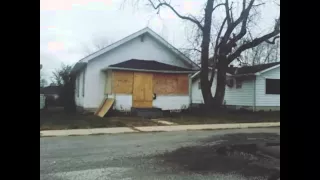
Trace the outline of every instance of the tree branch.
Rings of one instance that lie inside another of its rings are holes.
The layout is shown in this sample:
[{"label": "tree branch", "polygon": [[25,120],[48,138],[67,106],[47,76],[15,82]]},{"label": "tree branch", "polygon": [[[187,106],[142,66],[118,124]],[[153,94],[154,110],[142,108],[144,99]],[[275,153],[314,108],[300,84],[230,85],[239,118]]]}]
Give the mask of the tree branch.
[{"label": "tree branch", "polygon": [[159,3],[160,4],[156,5],[151,1],[153,0],[149,0],[150,3],[154,9],[159,10],[160,7],[162,6],[166,6],[172,10],[179,18],[186,20],[188,20],[194,23],[195,23],[202,31],[203,27],[199,21],[191,17],[185,16],[184,16],[180,14],[169,4],[168,3],[159,1]]},{"label": "tree branch", "polygon": [[[221,42],[223,45],[227,45],[227,43],[230,38],[230,36],[235,27],[242,22],[244,22],[246,23],[242,25],[246,27],[247,17],[248,19],[249,13],[255,0],[251,0],[247,8],[246,9],[245,7],[245,0],[243,0],[243,8],[245,8],[245,9],[243,9],[238,19],[232,23],[228,24],[228,27],[225,33]],[[242,33],[241,31],[236,39],[241,38],[244,36],[243,33],[246,32],[246,29],[242,29]],[[232,45],[231,47],[225,46],[229,48],[226,48],[225,51],[227,52],[231,51]],[[225,14],[229,20],[230,16],[228,18],[229,12]],[[226,6],[226,11],[230,10],[227,7],[229,6]],[[229,0],[225,0],[227,1]],[[236,42],[235,40],[234,42]]]},{"label": "tree branch", "polygon": [[243,12],[246,8],[245,9],[246,5],[246,0],[243,0],[242,6],[242,10]]},{"label": "tree branch", "polygon": [[228,26],[230,26],[231,22],[230,14],[229,9],[229,1],[227,0],[225,1],[225,5],[226,17]]},{"label": "tree branch", "polygon": [[257,7],[265,4],[266,3],[261,3],[253,5],[253,7]]},{"label": "tree branch", "polygon": [[212,11],[213,11],[218,7],[224,5],[225,5],[225,3],[221,3],[219,4],[218,4],[214,7]]},{"label": "tree branch", "polygon": [[276,22],[276,24],[273,32],[267,34],[261,37],[255,39],[250,42],[245,43],[236,50],[233,54],[229,55],[227,59],[228,59],[228,64],[232,62],[235,58],[239,57],[242,52],[246,50],[254,47],[257,46],[263,42],[268,40],[269,39],[278,35],[279,33],[280,35],[280,15],[279,18]]},{"label": "tree branch", "polygon": [[251,0],[246,10],[245,3],[246,5],[246,0],[243,0],[243,12],[246,12],[241,15],[242,17],[243,15],[242,20],[242,24],[241,29],[238,35],[237,35],[233,38],[232,39],[228,44],[230,46],[231,46],[237,42],[239,40],[247,33],[247,28],[246,30],[249,14],[251,8],[252,8],[254,0]]},{"label": "tree branch", "polygon": [[214,52],[214,57],[217,53],[217,51],[219,47],[219,40],[224,26],[227,20],[227,16],[222,23],[222,26],[221,24],[220,29],[218,33],[216,38],[216,42]]},{"label": "tree branch", "polygon": [[231,22],[233,23],[234,22],[233,13],[232,8],[233,10],[233,5],[234,1],[233,3],[232,1],[230,9],[230,14]]},{"label": "tree branch", "polygon": [[209,83],[210,87],[211,87],[214,79],[216,66],[215,63],[214,63],[212,67],[211,74],[209,81]]},{"label": "tree branch", "polygon": [[266,40],[265,42],[269,43],[270,44],[275,44],[276,39],[280,38],[280,36],[276,36],[272,38],[274,39],[272,41]]}]

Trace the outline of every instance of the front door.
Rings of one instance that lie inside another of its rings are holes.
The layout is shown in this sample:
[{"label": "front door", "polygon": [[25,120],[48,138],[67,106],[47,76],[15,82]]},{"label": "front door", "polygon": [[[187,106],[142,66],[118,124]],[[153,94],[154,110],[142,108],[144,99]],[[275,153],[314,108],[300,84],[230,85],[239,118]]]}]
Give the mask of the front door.
[{"label": "front door", "polygon": [[134,72],[133,91],[132,102],[133,100],[133,107],[138,108],[150,108],[152,107],[153,95],[153,74],[151,73],[138,72]]}]

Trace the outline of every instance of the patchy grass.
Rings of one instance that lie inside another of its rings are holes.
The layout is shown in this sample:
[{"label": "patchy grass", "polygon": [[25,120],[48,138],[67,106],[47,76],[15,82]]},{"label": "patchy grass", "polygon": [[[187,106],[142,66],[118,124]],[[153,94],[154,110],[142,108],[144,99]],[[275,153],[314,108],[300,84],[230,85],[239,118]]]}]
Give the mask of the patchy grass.
[{"label": "patchy grass", "polygon": [[158,124],[150,120],[137,117],[107,117],[101,118],[92,114],[71,113],[71,114],[66,113],[60,108],[54,108],[40,111],[40,130],[49,130],[72,129],[79,129],[94,128],[117,127],[145,126],[154,126]]},{"label": "patchy grass", "polygon": [[164,120],[172,122],[183,125],[198,124],[213,124],[236,123],[246,123],[269,122],[280,122],[280,112],[258,112],[236,111],[221,111],[223,112],[209,113],[211,114],[204,112],[187,112],[172,114],[168,115],[168,113],[165,118],[161,118],[161,120]]}]

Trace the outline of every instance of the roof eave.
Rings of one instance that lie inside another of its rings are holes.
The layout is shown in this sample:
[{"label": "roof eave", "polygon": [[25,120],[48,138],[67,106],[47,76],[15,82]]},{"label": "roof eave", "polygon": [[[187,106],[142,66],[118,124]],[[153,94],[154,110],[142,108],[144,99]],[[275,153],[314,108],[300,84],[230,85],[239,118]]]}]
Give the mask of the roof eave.
[{"label": "roof eave", "polygon": [[80,72],[85,68],[86,68],[87,64],[86,62],[77,62],[73,67],[70,73],[70,75],[74,75]]},{"label": "roof eave", "polygon": [[249,73],[245,74],[239,74],[229,75],[232,77],[237,77],[250,76],[256,76],[256,73]]},{"label": "roof eave", "polygon": [[200,67],[176,48],[169,43],[156,33],[154,31],[147,27],[128,36],[96,52],[87,56],[79,61],[80,62],[88,62],[105,53],[127,42],[146,33],[148,33],[152,36],[158,41],[159,41],[174,52],[177,55],[182,59],[192,66],[192,69],[197,70],[200,68]]},{"label": "roof eave", "polygon": [[113,67],[108,67],[104,69],[101,71],[110,70],[116,70],[131,71],[147,72],[151,72],[166,73],[174,73],[172,74],[185,73],[190,74],[196,72],[191,70],[189,71],[177,71],[161,70],[156,70],[140,69],[129,68]]},{"label": "roof eave", "polygon": [[280,64],[278,64],[276,65],[261,71],[255,73],[255,75],[261,75],[261,74],[276,68],[280,67]]}]

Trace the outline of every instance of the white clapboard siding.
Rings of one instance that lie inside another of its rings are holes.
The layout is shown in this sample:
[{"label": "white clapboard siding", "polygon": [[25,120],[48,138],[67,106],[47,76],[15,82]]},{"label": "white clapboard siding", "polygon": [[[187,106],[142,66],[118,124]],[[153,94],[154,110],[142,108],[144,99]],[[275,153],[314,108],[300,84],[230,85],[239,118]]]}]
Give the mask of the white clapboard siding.
[{"label": "white clapboard siding", "polygon": [[268,94],[265,93],[265,84],[266,84],[265,80],[266,78],[275,79],[280,79],[280,65],[279,67],[266,72],[261,74],[262,75],[257,76],[256,83],[256,106],[280,106],[280,95],[276,95]]},{"label": "white clapboard siding", "polygon": [[235,85],[231,88],[227,86],[226,85],[225,98],[226,105],[248,106],[253,106],[254,98],[254,80],[250,80],[252,81],[244,81],[241,88],[236,88]]}]

